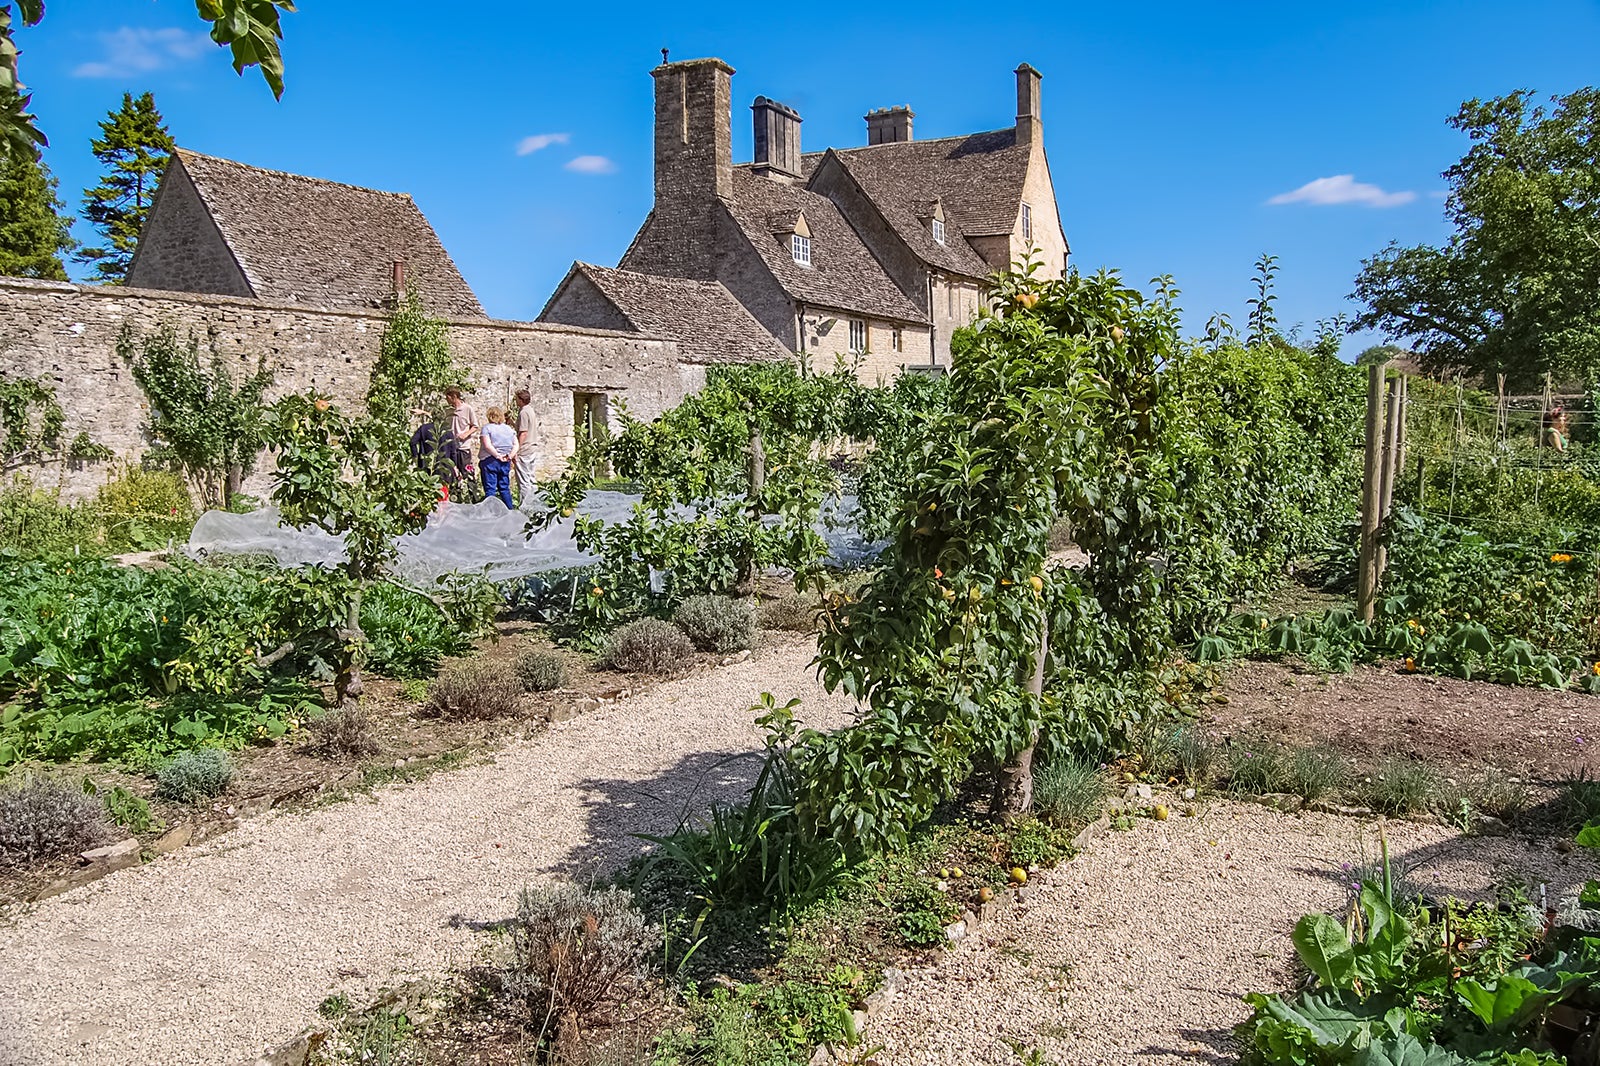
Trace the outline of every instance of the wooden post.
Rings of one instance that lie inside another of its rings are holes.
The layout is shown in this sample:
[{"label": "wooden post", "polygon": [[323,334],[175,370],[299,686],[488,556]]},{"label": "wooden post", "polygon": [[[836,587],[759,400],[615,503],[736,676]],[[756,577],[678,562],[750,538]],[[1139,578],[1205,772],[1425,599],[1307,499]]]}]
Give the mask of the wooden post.
[{"label": "wooden post", "polygon": [[1380,498],[1382,472],[1384,384],[1386,364],[1374,364],[1369,367],[1361,523],[1358,563],[1358,607],[1363,621],[1372,622],[1374,615],[1376,588],[1376,546],[1380,515]]},{"label": "wooden post", "polygon": [[1387,563],[1387,552],[1381,541],[1382,524],[1389,518],[1392,508],[1395,485],[1400,472],[1399,458],[1403,419],[1403,375],[1398,375],[1387,383],[1387,399],[1384,425],[1378,514],[1379,522],[1379,534],[1374,552],[1372,588],[1374,597],[1381,586]]},{"label": "wooden post", "polygon": [[1398,373],[1399,387],[1398,436],[1397,452],[1393,460],[1394,472],[1394,481],[1397,486],[1405,466],[1406,458],[1408,431],[1409,389],[1409,375],[1402,370]]}]

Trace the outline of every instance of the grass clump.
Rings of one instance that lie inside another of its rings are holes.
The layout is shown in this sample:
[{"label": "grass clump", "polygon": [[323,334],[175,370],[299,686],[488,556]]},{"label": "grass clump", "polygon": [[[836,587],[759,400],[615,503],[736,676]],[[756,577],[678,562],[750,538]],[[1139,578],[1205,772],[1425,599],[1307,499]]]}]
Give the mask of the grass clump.
[{"label": "grass clump", "polygon": [[1073,757],[1054,758],[1034,775],[1034,803],[1039,815],[1060,826],[1077,828],[1093,822],[1104,811],[1106,796],[1105,780],[1098,766],[1090,760]]},{"label": "grass clump", "polygon": [[1229,749],[1227,756],[1228,790],[1241,795],[1262,795],[1286,792],[1290,779],[1289,760],[1281,749],[1262,743],[1247,743]]},{"label": "grass clump", "polygon": [[61,780],[40,776],[31,776],[0,784],[0,867],[14,867],[87,850],[101,843],[110,832],[103,806],[99,799]]},{"label": "grass clump", "polygon": [[1557,794],[1553,808],[1562,827],[1574,832],[1600,820],[1600,779],[1585,766],[1564,775],[1557,785]]},{"label": "grass clump", "polygon": [[1411,815],[1426,810],[1438,789],[1440,781],[1437,772],[1428,765],[1399,757],[1391,756],[1383,759],[1360,784],[1356,791],[1360,801],[1377,812],[1395,816]]},{"label": "grass clump", "polygon": [[753,640],[756,623],[755,609],[746,601],[736,601],[724,596],[703,595],[688,598],[678,607],[673,620],[699,649],[710,652],[725,653],[749,648]]},{"label": "grass clump", "polygon": [[174,802],[189,803],[216,797],[224,791],[234,776],[234,768],[227,754],[216,748],[203,748],[181,753],[157,772],[157,795]]},{"label": "grass clump", "polygon": [[797,595],[788,595],[765,602],[758,611],[758,619],[761,629],[806,633],[815,631],[821,604],[814,598]]},{"label": "grass clump", "polygon": [[1336,751],[1322,744],[1294,749],[1288,756],[1285,763],[1286,779],[1285,790],[1310,802],[1332,795],[1347,786],[1350,776],[1349,766]]},{"label": "grass clump", "polygon": [[366,757],[377,753],[379,745],[372,731],[371,720],[367,713],[357,704],[344,704],[313,721],[307,729],[311,740],[306,749],[312,753],[333,759]]},{"label": "grass clump", "polygon": [[1174,735],[1173,752],[1174,774],[1184,783],[1197,788],[1208,787],[1218,776],[1225,764],[1224,753],[1202,728],[1190,725],[1179,729]]},{"label": "grass clump", "polygon": [[694,646],[689,637],[676,625],[654,618],[641,618],[616,629],[608,639],[600,661],[604,667],[624,672],[664,676],[671,676],[681,671],[694,654]]},{"label": "grass clump", "polygon": [[470,659],[451,663],[430,683],[424,707],[425,713],[452,720],[483,720],[514,715],[518,712],[522,687],[513,667],[505,662]]},{"label": "grass clump", "polygon": [[554,650],[536,649],[523,654],[516,663],[516,674],[523,690],[529,693],[546,692],[556,690],[565,686],[567,679],[567,664],[562,655]]}]

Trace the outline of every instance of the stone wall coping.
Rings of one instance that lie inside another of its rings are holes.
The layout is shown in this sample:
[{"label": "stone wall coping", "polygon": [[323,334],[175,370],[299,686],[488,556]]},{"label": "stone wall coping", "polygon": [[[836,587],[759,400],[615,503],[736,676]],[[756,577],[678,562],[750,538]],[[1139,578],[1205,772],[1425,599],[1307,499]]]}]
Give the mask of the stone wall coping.
[{"label": "stone wall coping", "polygon": [[[0,276],[0,292],[9,291],[87,296],[111,300],[136,299],[297,314],[314,314],[354,320],[380,320],[387,317],[381,308],[324,307],[310,304],[261,300],[224,295],[110,285],[89,285],[67,282]],[[552,323],[505,320],[486,317],[441,317],[440,320],[453,327],[521,331],[531,333],[575,335],[672,344],[671,338],[647,333],[589,328]]]}]

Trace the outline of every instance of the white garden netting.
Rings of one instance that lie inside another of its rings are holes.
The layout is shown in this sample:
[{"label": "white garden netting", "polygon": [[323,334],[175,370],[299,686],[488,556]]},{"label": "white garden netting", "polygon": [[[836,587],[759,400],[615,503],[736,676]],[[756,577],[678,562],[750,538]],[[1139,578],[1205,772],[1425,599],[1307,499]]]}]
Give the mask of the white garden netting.
[{"label": "white garden netting", "polygon": [[[542,532],[526,536],[527,516],[492,498],[476,504],[442,503],[422,531],[400,538],[396,568],[403,579],[424,586],[449,573],[476,573],[498,582],[596,562],[596,558],[579,550],[572,538],[572,519],[562,519]],[[193,557],[248,554],[270,556],[281,566],[334,565],[344,560],[343,540],[320,530],[284,527],[277,508],[267,507],[245,514],[209,510],[198,519],[185,550]],[[832,499],[825,505],[818,529],[830,548],[830,563],[853,566],[873,556],[883,545],[865,541],[855,529],[856,501],[849,496]],[[593,491],[582,501],[580,512],[610,522],[626,521],[640,496],[618,492]]]}]

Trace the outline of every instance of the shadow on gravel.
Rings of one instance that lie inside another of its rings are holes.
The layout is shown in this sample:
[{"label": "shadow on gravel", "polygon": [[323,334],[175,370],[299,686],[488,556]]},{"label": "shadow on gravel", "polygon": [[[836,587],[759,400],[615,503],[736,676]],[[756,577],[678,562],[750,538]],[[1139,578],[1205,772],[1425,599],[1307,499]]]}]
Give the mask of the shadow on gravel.
[{"label": "shadow on gravel", "polygon": [[615,870],[654,847],[634,834],[668,835],[684,823],[700,817],[713,802],[742,799],[750,791],[761,769],[764,753],[758,752],[703,752],[686,757],[654,778],[641,781],[593,777],[575,785],[584,795],[586,827],[580,835],[581,842],[551,868],[553,874],[583,882]]},{"label": "shadow on gravel", "polygon": [[1235,1066],[1239,1059],[1239,1052],[1231,1029],[1181,1029],[1178,1034],[1186,1041],[1188,1046],[1181,1048],[1162,1047],[1151,1045],[1142,1049],[1139,1054],[1162,1060],[1209,1063],[1219,1066]]}]

